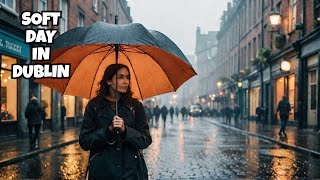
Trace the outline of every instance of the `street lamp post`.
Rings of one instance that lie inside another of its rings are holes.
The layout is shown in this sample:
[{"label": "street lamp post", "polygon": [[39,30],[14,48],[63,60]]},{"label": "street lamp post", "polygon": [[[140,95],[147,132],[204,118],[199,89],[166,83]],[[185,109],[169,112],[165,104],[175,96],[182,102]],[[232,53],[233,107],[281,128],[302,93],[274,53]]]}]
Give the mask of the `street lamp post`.
[{"label": "street lamp post", "polygon": [[237,96],[238,101],[238,105],[240,108],[241,120],[243,117],[243,95],[242,88],[243,84],[242,81],[238,81],[237,85],[238,87],[238,98]]},{"label": "street lamp post", "polygon": [[221,101],[222,97],[221,94],[220,89],[222,85],[222,83],[223,82],[219,81],[215,84],[217,84],[219,90],[219,111],[221,106],[220,105],[221,105]]}]

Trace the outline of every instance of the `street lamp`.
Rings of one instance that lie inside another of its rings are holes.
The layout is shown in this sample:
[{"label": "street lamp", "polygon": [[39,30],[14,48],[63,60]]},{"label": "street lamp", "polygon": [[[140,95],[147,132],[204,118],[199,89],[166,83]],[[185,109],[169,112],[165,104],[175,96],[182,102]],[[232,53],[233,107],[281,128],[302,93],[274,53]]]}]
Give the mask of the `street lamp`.
[{"label": "street lamp", "polygon": [[230,95],[230,99],[233,100],[235,99],[235,97],[234,93],[231,93]]},{"label": "street lamp", "polygon": [[279,12],[280,11],[278,11],[274,9],[273,8],[269,16],[271,25],[273,27],[278,26],[280,24],[281,16]]},{"label": "street lamp", "polygon": [[291,67],[291,63],[292,62],[288,61],[285,60],[281,62],[280,69],[285,72],[286,72],[290,71]]},{"label": "street lamp", "polygon": [[237,85],[238,85],[238,88],[242,88],[242,84],[243,85],[241,81],[239,81]]},{"label": "street lamp", "polygon": [[217,85],[219,89],[222,85],[222,82],[220,81],[219,82],[218,80]]},{"label": "street lamp", "polygon": [[171,96],[173,97],[171,98],[176,99],[177,97],[177,95],[175,94]]}]

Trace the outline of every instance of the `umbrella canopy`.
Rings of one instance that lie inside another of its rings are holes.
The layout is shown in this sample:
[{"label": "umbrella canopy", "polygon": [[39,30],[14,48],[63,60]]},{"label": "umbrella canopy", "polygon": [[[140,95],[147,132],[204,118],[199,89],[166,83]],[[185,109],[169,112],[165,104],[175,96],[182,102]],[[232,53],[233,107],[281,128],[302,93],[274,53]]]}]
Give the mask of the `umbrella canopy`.
[{"label": "umbrella canopy", "polygon": [[71,78],[57,79],[50,78],[36,79],[35,81],[54,89],[61,93],[68,95],[78,96],[90,99],[94,97],[98,88],[98,83],[102,78],[105,69],[110,65],[115,63],[115,45],[119,46],[118,63],[124,64],[128,66],[131,74],[131,88],[136,98],[143,99],[169,92],[176,91],[183,83],[196,74],[187,59],[181,51],[170,39],[160,32],[154,31],[149,31],[140,24],[136,23],[123,25],[116,25],[99,22],[89,27],[79,27],[68,31],[55,39],[52,48],[51,56],[49,64],[71,64],[70,74]]}]

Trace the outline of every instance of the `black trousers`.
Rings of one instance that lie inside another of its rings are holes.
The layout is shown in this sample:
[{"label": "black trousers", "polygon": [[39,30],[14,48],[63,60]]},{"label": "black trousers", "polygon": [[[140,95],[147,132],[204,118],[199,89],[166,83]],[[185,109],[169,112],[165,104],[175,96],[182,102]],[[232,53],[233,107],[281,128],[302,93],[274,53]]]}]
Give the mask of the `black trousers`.
[{"label": "black trousers", "polygon": [[[31,148],[34,148],[35,147],[35,143],[37,139],[39,143],[39,140],[40,130],[41,124],[36,124],[38,125],[28,125],[29,131],[29,141]],[[34,128],[34,133],[33,131]]]}]

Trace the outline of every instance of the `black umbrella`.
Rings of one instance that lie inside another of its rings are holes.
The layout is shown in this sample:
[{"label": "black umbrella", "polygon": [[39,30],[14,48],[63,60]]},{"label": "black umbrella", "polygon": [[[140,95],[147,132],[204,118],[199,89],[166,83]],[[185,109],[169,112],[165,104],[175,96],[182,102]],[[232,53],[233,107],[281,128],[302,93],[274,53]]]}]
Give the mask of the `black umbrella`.
[{"label": "black umbrella", "polygon": [[80,27],[67,31],[53,41],[50,63],[52,64],[71,63],[70,78],[58,79],[45,78],[35,80],[38,82],[54,89],[64,94],[78,96],[91,99],[95,94],[98,87],[98,83],[101,79],[106,67],[117,62],[128,66],[131,74],[131,88],[136,98],[143,99],[169,92],[176,91],[183,83],[196,74],[187,59],[178,47],[167,37],[161,33],[156,31],[149,31],[140,24],[136,23],[131,24],[119,25],[98,22],[88,27]]}]

